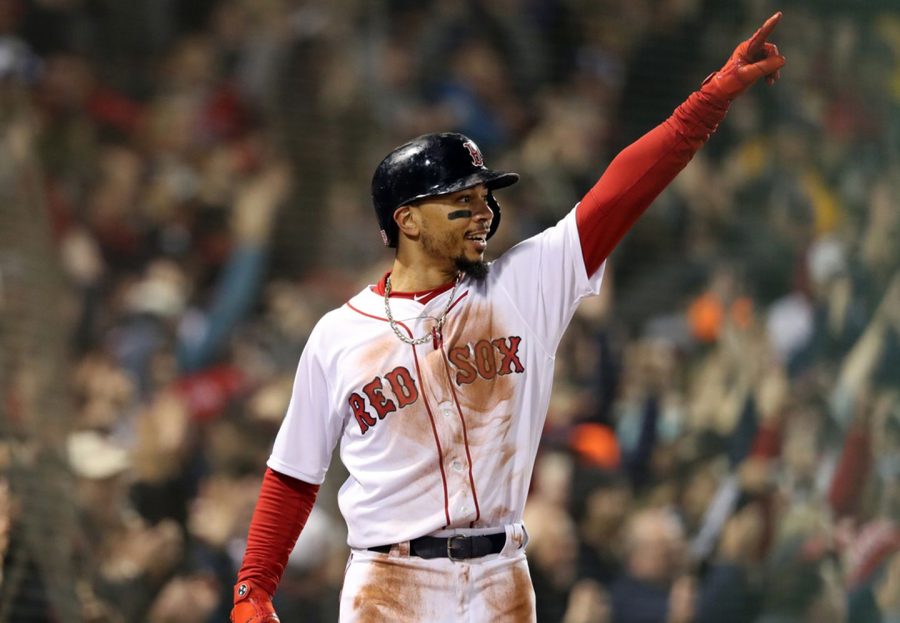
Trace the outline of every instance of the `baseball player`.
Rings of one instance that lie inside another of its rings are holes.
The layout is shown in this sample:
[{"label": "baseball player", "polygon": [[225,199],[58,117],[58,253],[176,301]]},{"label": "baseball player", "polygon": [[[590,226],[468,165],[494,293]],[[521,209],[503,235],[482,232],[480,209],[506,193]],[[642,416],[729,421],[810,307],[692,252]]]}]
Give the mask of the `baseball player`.
[{"label": "baseball player", "polygon": [[350,476],[339,492],[339,506],[348,527],[349,558],[340,603],[340,622],[519,622],[535,620],[534,596],[524,551],[527,540],[522,514],[551,392],[555,350],[580,300],[599,291],[605,259],[639,216],[709,138],[733,100],[760,78],[774,84],[785,61],[768,38],[782,15],[778,12],[735,51],[723,68],[709,77],[667,120],[620,153],[593,188],[558,224],[519,244],[488,265],[483,260],[487,242],[500,224],[501,211],[493,192],[517,182],[518,174],[487,169],[477,145],[460,133],[427,134],[395,149],[376,168],[371,189],[384,244],[397,250],[391,272],[318,321],[301,356],[287,413],[275,440],[250,528],[246,551],[234,590],[233,623],[278,622],[271,601],[290,553],[314,503],[336,445]]}]

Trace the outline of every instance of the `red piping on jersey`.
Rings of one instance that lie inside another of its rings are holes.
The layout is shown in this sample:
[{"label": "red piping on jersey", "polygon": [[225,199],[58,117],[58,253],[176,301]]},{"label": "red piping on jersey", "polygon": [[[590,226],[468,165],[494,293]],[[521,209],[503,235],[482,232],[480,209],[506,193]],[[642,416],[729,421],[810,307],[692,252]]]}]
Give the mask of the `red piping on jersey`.
[{"label": "red piping on jersey", "polygon": [[[418,379],[423,389],[422,395],[424,404],[430,420],[438,452],[438,465],[440,470],[444,492],[444,507],[446,523],[445,527],[449,526],[450,522],[449,505],[449,498],[447,482],[443,464],[443,453],[437,433],[434,418],[428,403],[427,395],[425,391],[425,387],[418,360],[416,348],[411,346],[413,353]],[[383,318],[369,314],[358,309],[348,302],[346,303],[349,308],[364,316],[378,320],[388,322],[388,318]],[[396,324],[403,327],[412,339],[412,332],[406,325],[401,322],[396,322]],[[468,291],[457,300],[457,302],[469,293]]]},{"label": "red piping on jersey", "polygon": [[[352,310],[364,316],[374,319],[386,322],[390,322],[387,318],[378,316],[364,312],[353,306],[351,303],[347,302],[346,305]],[[450,306],[447,311],[448,314],[463,298],[467,297],[469,291],[467,290],[457,298]],[[412,332],[404,323],[395,321],[395,323],[403,327],[412,338]]]},{"label": "red piping on jersey", "polygon": [[469,291],[470,290],[467,290],[461,295],[448,307],[447,312],[448,313],[464,298],[468,295]]},{"label": "red piping on jersey", "polygon": [[[444,492],[444,506],[446,522],[445,528],[450,525],[449,502],[449,498],[447,481],[443,463],[443,455],[441,446],[437,432],[434,418],[428,402],[426,389],[423,377],[421,373],[416,349],[413,345],[412,349],[417,373],[422,390],[423,403],[429,416],[438,452],[438,463],[440,470]],[[412,336],[410,331],[410,338]]]},{"label": "red piping on jersey", "polygon": [[[446,476],[443,464],[443,451],[436,428],[435,420],[427,398],[427,394],[418,359],[416,348],[412,346],[413,354],[418,378],[423,390],[423,402],[429,417],[438,453],[438,461],[444,492],[444,506],[446,523],[445,527],[450,526],[449,499],[449,493]],[[454,396],[454,401],[463,426],[464,441],[469,468],[469,477],[476,509],[476,522],[480,517],[480,509],[477,498],[477,494],[472,473],[472,464],[465,425],[452,382],[450,381],[451,390]],[[382,321],[389,322],[387,318],[373,315],[362,311],[347,302],[347,306],[354,311],[366,317]],[[448,306],[447,314],[468,295],[469,290],[467,290]],[[403,322],[394,322],[403,328],[412,339],[412,331]],[[441,346],[442,352],[445,358],[444,367],[449,379],[449,370],[446,363],[446,353]],[[440,294],[450,288],[442,286],[435,295]],[[383,295],[383,279],[374,290],[381,286]],[[434,296],[428,296],[429,300]]]},{"label": "red piping on jersey", "polygon": [[473,500],[475,505],[476,515],[475,519],[470,524],[471,529],[480,518],[480,507],[478,502],[477,491],[473,474],[473,463],[471,457],[467,436],[467,429],[461,408],[459,404],[454,383],[450,374],[447,355],[442,342],[441,345],[441,350],[444,357],[444,366],[445,370],[457,410],[462,427],[464,443],[468,464],[469,478],[473,496]]},{"label": "red piping on jersey", "polygon": [[[385,317],[381,317],[370,314],[362,311],[358,309],[348,302],[346,304],[349,308],[358,313],[364,316],[381,321],[388,322],[388,319]],[[411,332],[407,326],[401,322],[395,322],[404,328],[411,336]]]}]

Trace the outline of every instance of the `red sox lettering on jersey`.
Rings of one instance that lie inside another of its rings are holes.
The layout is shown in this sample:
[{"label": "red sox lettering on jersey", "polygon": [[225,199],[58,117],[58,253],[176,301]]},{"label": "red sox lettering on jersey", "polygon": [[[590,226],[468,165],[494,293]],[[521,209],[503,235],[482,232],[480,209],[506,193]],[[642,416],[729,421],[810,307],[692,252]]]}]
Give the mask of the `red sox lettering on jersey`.
[{"label": "red sox lettering on jersey", "polygon": [[384,289],[368,286],[341,307],[325,315],[313,330],[298,367],[292,399],[269,461],[270,468],[311,483],[321,483],[336,445],[349,475],[339,494],[339,505],[348,525],[348,545],[362,548],[403,541],[425,534],[448,536],[461,529],[485,529],[521,523],[533,465],[550,398],[556,347],[580,300],[598,291],[603,269],[587,276],[573,210],[557,225],[517,245],[494,262],[483,281],[464,277],[457,287],[420,300],[392,295],[389,307],[398,327],[411,338],[430,334],[446,308],[441,339],[410,346],[397,338],[385,315]]},{"label": "red sox lettering on jersey", "polygon": [[[415,403],[420,395],[412,374],[406,367],[398,367],[369,381],[360,391],[352,393],[349,399],[350,406],[363,434],[388,415]],[[475,343],[449,349],[448,358],[457,371],[454,379],[457,386],[471,383],[480,378],[488,382],[496,376],[524,372],[524,368],[518,356],[518,350],[522,339],[518,335],[490,340],[484,338]],[[387,386],[393,394],[393,398],[385,396]]]}]

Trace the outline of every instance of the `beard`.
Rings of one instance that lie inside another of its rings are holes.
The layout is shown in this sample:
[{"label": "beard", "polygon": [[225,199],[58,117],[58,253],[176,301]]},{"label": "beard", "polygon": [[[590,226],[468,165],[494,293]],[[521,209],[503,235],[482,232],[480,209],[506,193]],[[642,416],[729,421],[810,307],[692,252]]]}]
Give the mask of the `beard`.
[{"label": "beard", "polygon": [[[482,260],[470,260],[463,255],[459,255],[453,259],[454,265],[457,270],[467,276],[476,281],[483,281],[489,273],[489,267],[487,263]],[[455,238],[453,234],[448,234],[443,238],[431,235],[428,231],[421,232],[421,241],[424,249],[434,256],[448,255],[448,250],[452,248],[455,243]]]},{"label": "beard", "polygon": [[478,282],[483,281],[489,273],[489,265],[482,260],[470,260],[464,257],[457,257],[454,261],[457,270],[461,272],[468,277]]}]

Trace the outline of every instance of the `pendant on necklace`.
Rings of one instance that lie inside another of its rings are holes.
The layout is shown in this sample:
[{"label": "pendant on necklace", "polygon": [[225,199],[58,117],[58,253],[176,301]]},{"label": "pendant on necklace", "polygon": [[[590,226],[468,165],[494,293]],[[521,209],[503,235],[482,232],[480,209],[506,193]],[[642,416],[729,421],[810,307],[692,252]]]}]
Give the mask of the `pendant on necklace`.
[{"label": "pendant on necklace", "polygon": [[436,327],[432,327],[432,338],[434,350],[438,350],[442,343],[442,332],[438,331],[437,325]]}]

